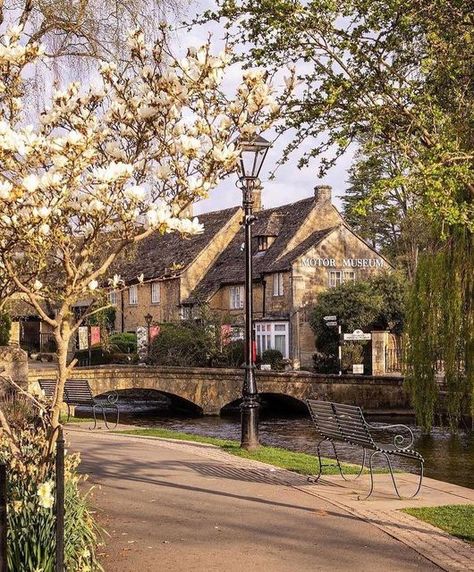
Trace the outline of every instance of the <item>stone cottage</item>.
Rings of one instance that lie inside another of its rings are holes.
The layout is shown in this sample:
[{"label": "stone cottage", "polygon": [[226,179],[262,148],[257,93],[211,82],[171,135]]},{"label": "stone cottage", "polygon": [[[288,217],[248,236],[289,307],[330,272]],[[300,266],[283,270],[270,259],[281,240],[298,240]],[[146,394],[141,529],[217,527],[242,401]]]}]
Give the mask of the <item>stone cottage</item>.
[{"label": "stone cottage", "polygon": [[[390,263],[352,230],[332,203],[330,186],[317,186],[312,197],[271,209],[262,209],[259,194],[255,202],[256,221],[253,229],[255,335],[258,353],[270,348],[279,349],[295,368],[311,365],[314,351],[314,338],[308,322],[308,312],[321,292],[344,282],[364,279],[373,274],[392,269]],[[205,305],[236,329],[243,323],[244,303],[244,272],[243,229],[240,224],[243,214],[240,207],[200,215],[205,230],[202,235],[185,240],[173,234],[151,236],[137,247],[119,267],[127,289],[109,294],[116,307],[116,330],[121,331],[134,331],[136,327],[145,325],[145,315],[150,314],[156,323],[194,317],[200,306]]]}]

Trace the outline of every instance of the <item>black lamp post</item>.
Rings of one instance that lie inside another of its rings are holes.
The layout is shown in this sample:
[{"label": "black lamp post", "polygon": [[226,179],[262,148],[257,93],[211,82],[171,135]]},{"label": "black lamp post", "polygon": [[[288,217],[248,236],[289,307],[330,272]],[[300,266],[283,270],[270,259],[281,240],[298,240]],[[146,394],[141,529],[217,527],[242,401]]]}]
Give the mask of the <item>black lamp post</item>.
[{"label": "black lamp post", "polygon": [[259,184],[259,174],[269,148],[271,144],[259,135],[252,139],[239,141],[241,151],[239,169],[239,185],[243,193],[243,203],[244,217],[243,222],[245,238],[245,369],[242,393],[241,416],[241,447],[248,450],[257,448],[259,444],[258,433],[258,412],[259,408],[258,395],[255,376],[255,368],[253,350],[253,294],[252,271],[252,225],[256,218],[253,214],[253,191]]},{"label": "black lamp post", "polygon": [[144,316],[147,326],[147,360],[149,360],[150,352],[150,342],[151,344],[150,336],[151,322],[152,324],[153,316],[149,313],[148,313]]}]

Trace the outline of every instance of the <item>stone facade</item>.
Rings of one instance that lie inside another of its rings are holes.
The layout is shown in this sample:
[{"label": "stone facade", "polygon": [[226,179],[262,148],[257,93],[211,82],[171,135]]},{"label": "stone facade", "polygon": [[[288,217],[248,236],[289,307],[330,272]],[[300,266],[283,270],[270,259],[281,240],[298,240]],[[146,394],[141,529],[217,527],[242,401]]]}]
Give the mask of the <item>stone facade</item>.
[{"label": "stone facade", "polygon": [[[260,354],[267,348],[278,348],[295,368],[312,366],[312,356],[315,350],[314,339],[308,321],[309,313],[320,293],[341,282],[361,280],[375,273],[390,270],[390,263],[374,250],[351,230],[332,203],[330,186],[317,186],[312,197],[271,209],[261,210],[257,204],[256,221],[253,228],[254,290],[254,313],[257,349]],[[237,208],[201,215],[206,235],[186,241],[167,236],[154,238],[134,253],[130,260],[119,272],[126,280],[127,289],[116,294],[116,330],[121,331],[135,331],[138,326],[145,326],[145,315],[150,314],[155,324],[200,316],[200,306],[204,304],[227,325],[242,326],[244,318],[243,298],[244,268],[242,209]],[[152,288],[159,289],[159,301],[152,301]],[[144,274],[144,283],[138,283],[136,276]],[[130,289],[137,291],[130,299]]]}]

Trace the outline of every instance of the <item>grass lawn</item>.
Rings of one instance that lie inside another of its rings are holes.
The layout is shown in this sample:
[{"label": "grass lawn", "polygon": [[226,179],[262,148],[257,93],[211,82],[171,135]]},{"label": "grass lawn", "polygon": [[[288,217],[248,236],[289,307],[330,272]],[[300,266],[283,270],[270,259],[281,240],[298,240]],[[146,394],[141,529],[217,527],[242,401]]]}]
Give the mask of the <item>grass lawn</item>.
[{"label": "grass lawn", "polygon": [[435,526],[458,538],[474,543],[474,505],[446,505],[446,506],[411,508],[403,509],[403,511],[419,519]]},{"label": "grass lawn", "polygon": [[[145,429],[140,429],[117,431],[117,433],[160,438],[166,438],[212,444],[217,446],[229,453],[237,456],[259,461],[296,472],[305,475],[310,475],[317,474],[318,470],[318,464],[316,456],[307,454],[290,451],[282,448],[262,446],[257,450],[252,452],[241,449],[239,442],[232,440],[228,440],[185,433],[162,428],[149,428]],[[344,471],[350,474],[355,474],[359,471],[359,466],[343,463]],[[324,474],[338,474],[339,472],[336,466],[324,467]],[[323,462],[333,463],[335,461],[323,459]]]},{"label": "grass lawn", "polygon": [[[83,418],[71,416],[68,422],[67,417],[67,415],[61,415],[60,418],[60,423],[62,424],[71,423],[94,422],[94,418]],[[97,421],[99,422],[102,420],[103,422],[103,419],[98,417]]]}]

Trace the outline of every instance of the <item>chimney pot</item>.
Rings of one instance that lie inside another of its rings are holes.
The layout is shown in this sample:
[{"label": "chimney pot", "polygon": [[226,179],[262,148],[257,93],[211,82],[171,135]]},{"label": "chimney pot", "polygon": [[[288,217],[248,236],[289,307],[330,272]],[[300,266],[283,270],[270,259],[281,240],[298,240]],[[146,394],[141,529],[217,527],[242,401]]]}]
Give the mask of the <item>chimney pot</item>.
[{"label": "chimney pot", "polygon": [[253,212],[257,213],[261,211],[262,209],[262,186],[260,185],[256,186],[253,190]]},{"label": "chimney pot", "polygon": [[317,201],[323,203],[332,203],[332,187],[329,185],[318,185],[314,187],[314,194]]}]

